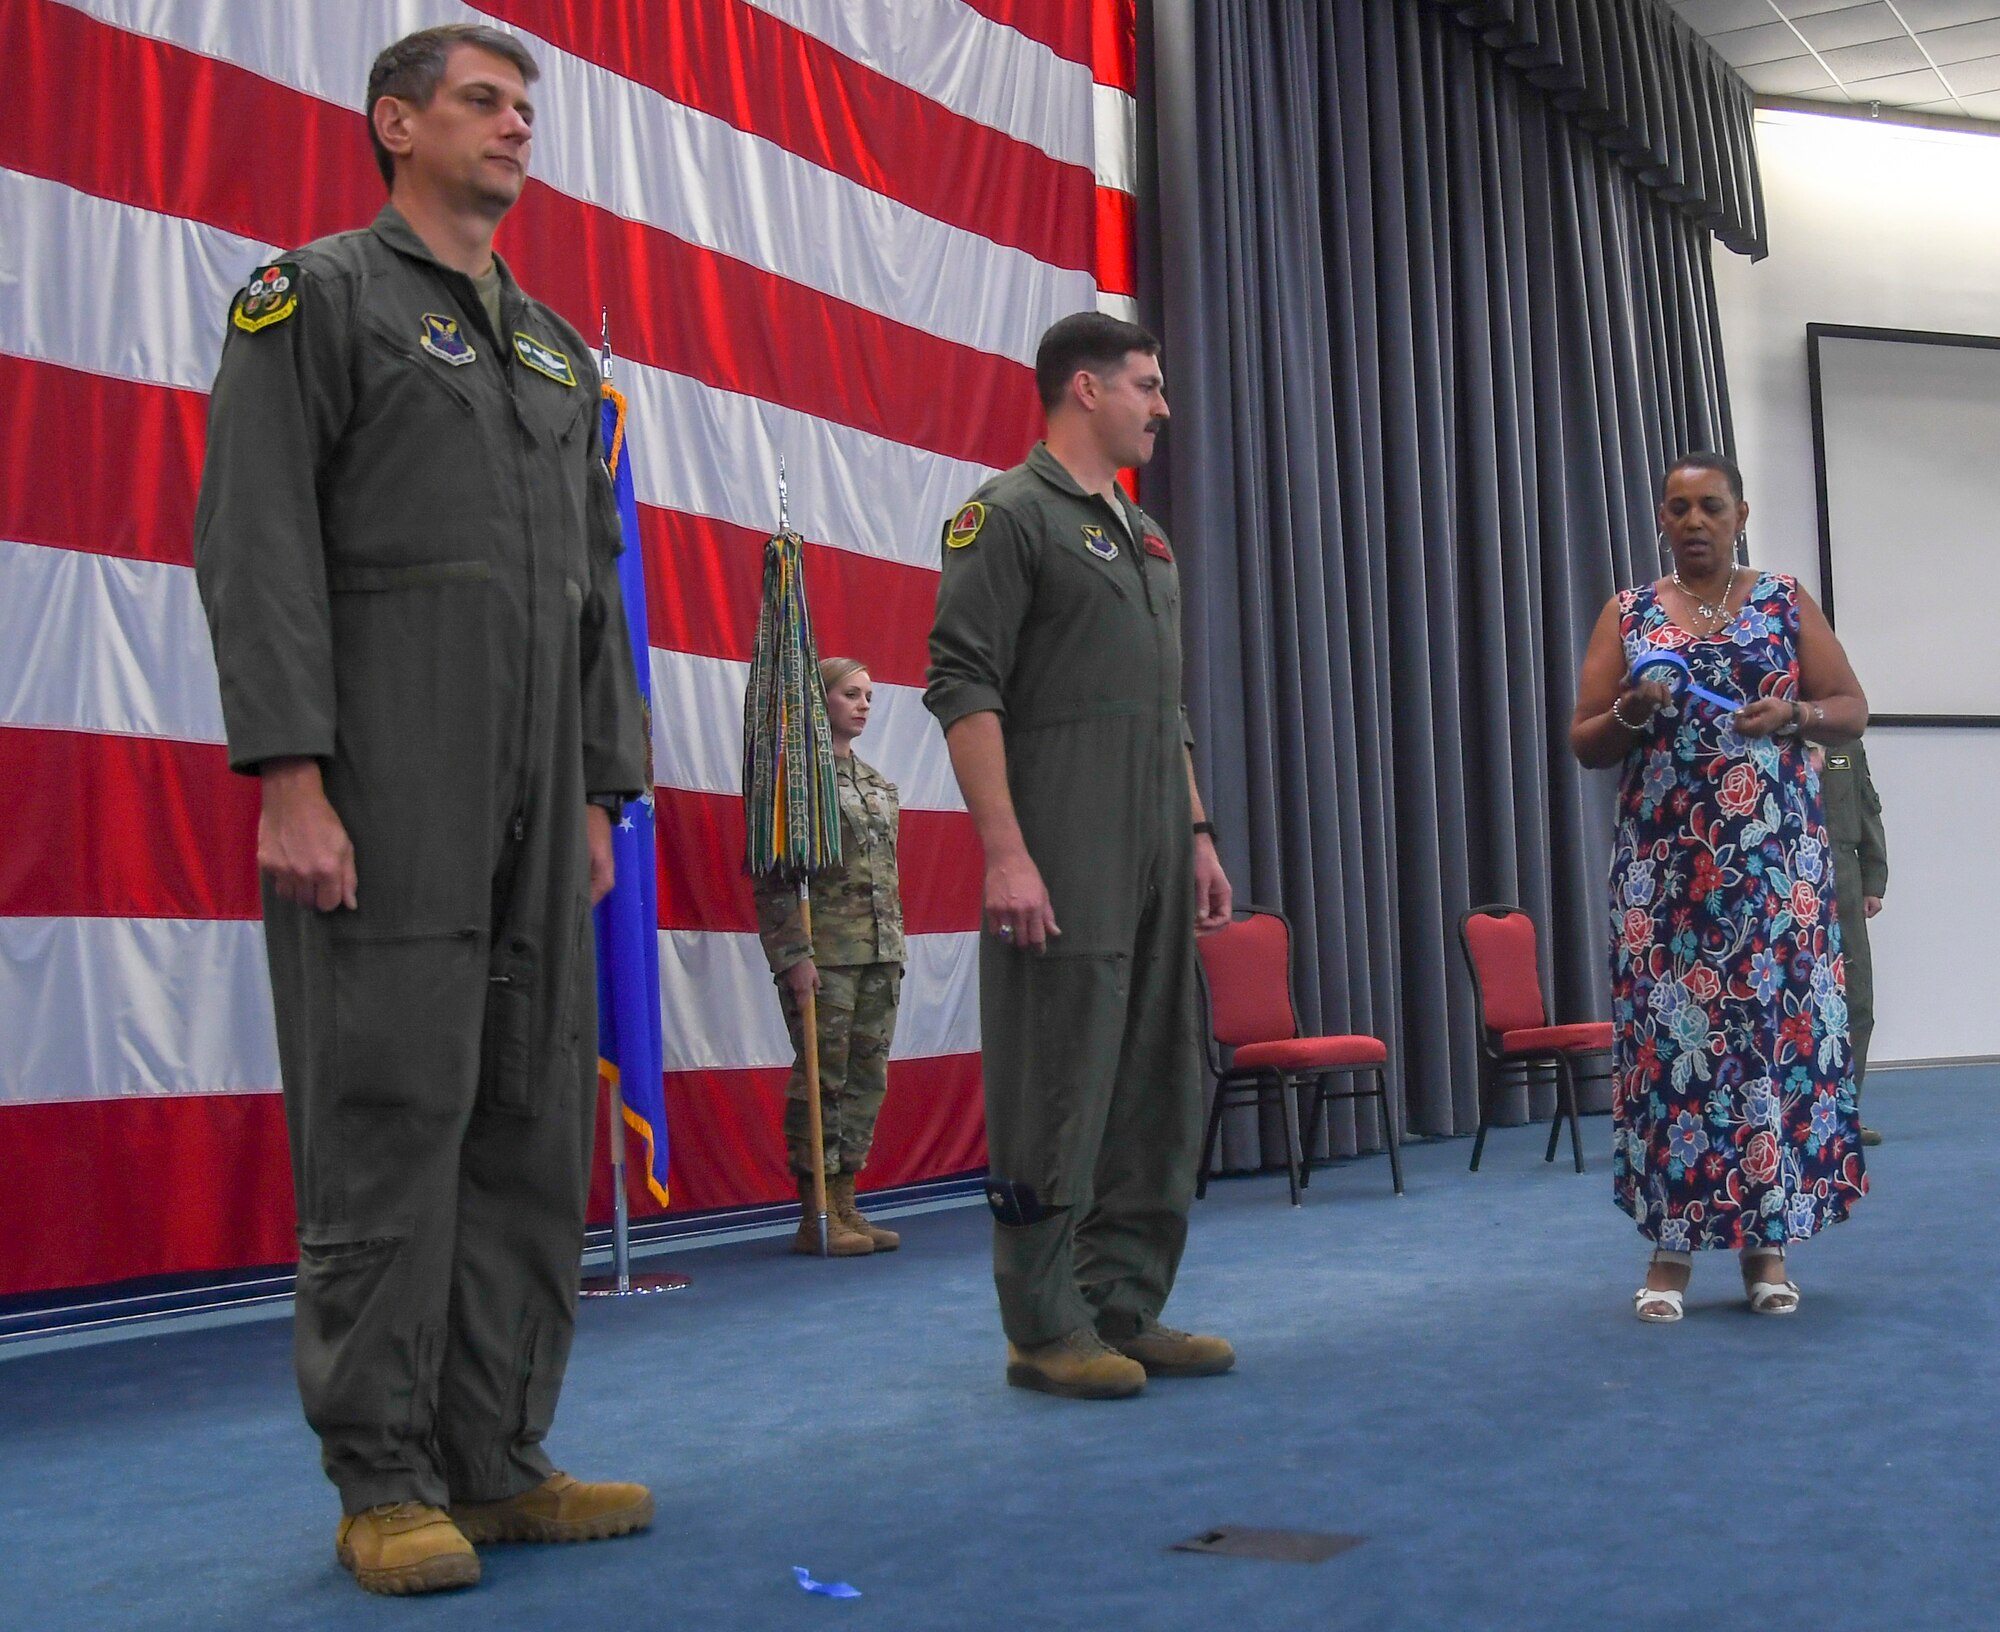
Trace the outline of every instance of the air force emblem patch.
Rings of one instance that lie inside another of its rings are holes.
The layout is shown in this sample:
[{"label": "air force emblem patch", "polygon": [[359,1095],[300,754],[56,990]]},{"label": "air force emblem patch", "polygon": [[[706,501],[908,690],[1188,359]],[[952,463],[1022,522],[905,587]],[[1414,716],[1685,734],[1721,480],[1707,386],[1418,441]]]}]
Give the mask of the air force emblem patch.
[{"label": "air force emblem patch", "polygon": [[982,502],[973,501],[964,505],[955,515],[949,525],[946,534],[946,546],[951,549],[963,549],[975,541],[983,527],[986,516],[986,508]]},{"label": "air force emblem patch", "polygon": [[1092,554],[1103,561],[1112,561],[1118,559],[1119,551],[1117,543],[1108,537],[1103,526],[1094,524],[1085,524],[1082,529],[1084,547]]},{"label": "air force emblem patch", "polygon": [[475,361],[477,353],[464,337],[455,318],[433,313],[424,313],[421,318],[422,328],[420,343],[423,349],[431,355],[450,365],[462,366]]},{"label": "air force emblem patch", "polygon": [[577,382],[570,362],[566,355],[527,334],[517,331],[513,337],[514,350],[517,357],[524,365],[568,387],[574,388]]},{"label": "air force emblem patch", "polygon": [[301,277],[297,263],[278,261],[261,267],[237,298],[232,313],[233,326],[247,333],[254,333],[283,321],[297,310]]}]

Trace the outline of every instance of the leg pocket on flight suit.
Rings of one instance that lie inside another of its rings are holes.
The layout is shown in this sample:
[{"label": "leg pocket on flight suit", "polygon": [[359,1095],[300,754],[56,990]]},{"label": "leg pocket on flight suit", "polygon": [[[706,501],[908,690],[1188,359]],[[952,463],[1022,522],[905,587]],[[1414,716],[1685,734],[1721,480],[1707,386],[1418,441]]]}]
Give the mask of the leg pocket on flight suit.
[{"label": "leg pocket on flight suit", "polygon": [[1032,1186],[1041,1200],[1069,1206],[1088,1198],[1117,1069],[1131,977],[1130,959],[1120,954],[1040,954],[996,948],[986,950],[995,967],[982,985],[983,1051],[986,1057],[989,1155],[992,1172]]},{"label": "leg pocket on flight suit", "polygon": [[411,1109],[426,1101],[444,1110],[457,1098],[450,1088],[470,1066],[470,1052],[453,1017],[466,1009],[466,985],[474,978],[476,934],[468,931],[378,936],[333,935],[329,938],[338,1101],[343,1110]]},{"label": "leg pocket on flight suit", "polygon": [[494,951],[489,969],[481,1047],[482,1098],[487,1107],[517,1114],[530,1114],[533,1108],[534,1018],[539,989],[540,955],[533,942],[519,935],[503,938]]},{"label": "leg pocket on flight suit", "polygon": [[421,1395],[419,1346],[395,1322],[398,1270],[409,1243],[412,1225],[406,1218],[342,1226],[300,1224],[294,1331],[296,1368],[307,1419],[321,1434],[368,1427],[384,1429],[415,1417]]}]

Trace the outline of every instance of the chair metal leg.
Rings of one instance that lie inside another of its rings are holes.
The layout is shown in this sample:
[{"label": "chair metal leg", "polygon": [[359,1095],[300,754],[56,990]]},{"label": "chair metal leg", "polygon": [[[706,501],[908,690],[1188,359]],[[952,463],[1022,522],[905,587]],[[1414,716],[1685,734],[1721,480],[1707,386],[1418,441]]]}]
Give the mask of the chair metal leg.
[{"label": "chair metal leg", "polygon": [[1562,1054],[1557,1058],[1561,1098],[1567,1108],[1574,1156],[1575,1171],[1580,1174],[1586,1171],[1580,1133],[1580,1123],[1574,1077],[1568,1057]]},{"label": "chair metal leg", "polygon": [[1225,1080],[1218,1079],[1205,1134],[1195,1193],[1196,1199],[1204,1198],[1222,1115],[1227,1105],[1228,1089]]},{"label": "chair metal leg", "polygon": [[1303,1139],[1301,1158],[1300,1189],[1309,1187],[1317,1141],[1325,1116],[1327,1102],[1325,1094],[1326,1079],[1323,1075],[1313,1080],[1311,1109]]},{"label": "chair metal leg", "polygon": [[1478,1172],[1490,1121],[1492,1101],[1495,1096],[1499,1073],[1496,1063],[1482,1053],[1478,1063],[1478,1122],[1469,1171]]},{"label": "chair metal leg", "polygon": [[[1564,1098],[1561,1091],[1562,1069],[1561,1056],[1556,1059],[1557,1089],[1545,1157],[1545,1163],[1552,1163],[1555,1158],[1563,1126],[1564,1114]],[[1530,1093],[1533,1086],[1530,1080]]]},{"label": "chair metal leg", "polygon": [[1291,1204],[1295,1207],[1301,1206],[1300,1175],[1300,1134],[1297,1110],[1297,1095],[1292,1079],[1281,1072],[1278,1077],[1278,1088],[1285,1130]]},{"label": "chair metal leg", "polygon": [[1400,1160],[1400,1137],[1398,1121],[1388,1088],[1386,1067],[1376,1067],[1374,1073],[1376,1081],[1376,1095],[1380,1102],[1395,1195],[1405,1194]]}]

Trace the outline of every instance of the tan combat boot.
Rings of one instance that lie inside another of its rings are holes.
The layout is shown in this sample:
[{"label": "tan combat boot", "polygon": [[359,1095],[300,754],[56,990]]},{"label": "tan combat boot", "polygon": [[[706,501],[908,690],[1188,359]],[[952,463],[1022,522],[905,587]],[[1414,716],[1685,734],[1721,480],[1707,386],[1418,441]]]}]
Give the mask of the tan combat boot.
[{"label": "tan combat boot", "polygon": [[1141,1393],[1146,1385],[1146,1368],[1109,1347],[1090,1328],[1081,1328],[1045,1345],[1024,1349],[1009,1343],[1006,1379],[1010,1385],[1070,1398],[1093,1399],[1121,1398]]},{"label": "tan combat boot", "polygon": [[443,1510],[422,1503],[407,1501],[377,1506],[339,1520],[336,1537],[336,1557],[341,1566],[352,1572],[362,1589],[383,1595],[409,1595],[473,1586],[480,1580],[480,1564],[468,1539]]},{"label": "tan combat boot", "polygon": [[624,1535],[650,1526],[654,1516],[654,1502],[647,1487],[634,1483],[612,1482],[584,1483],[558,1471],[539,1485],[503,1501],[475,1504],[454,1504],[450,1511],[464,1537],[475,1543],[517,1542],[544,1543],[592,1541]]},{"label": "tan combat boot", "polygon": [[[875,1252],[874,1242],[867,1233],[850,1227],[840,1215],[835,1200],[836,1176],[828,1176],[827,1183],[828,1216],[827,1247],[829,1257],[865,1256]],[[797,1183],[801,1204],[801,1222],[791,1250],[797,1254],[818,1256],[820,1249],[817,1214],[812,1177],[800,1174]]]},{"label": "tan combat boot", "polygon": [[1168,1327],[1153,1319],[1108,1312],[1099,1320],[1098,1330],[1103,1339],[1119,1353],[1141,1364],[1149,1377],[1193,1377],[1227,1373],[1234,1366],[1234,1348],[1222,1337],[1193,1334]]},{"label": "tan combat boot", "polygon": [[855,1174],[843,1172],[827,1179],[830,1212],[836,1212],[846,1229],[868,1236],[875,1252],[896,1251],[900,1244],[899,1233],[873,1223],[859,1212],[855,1197]]}]

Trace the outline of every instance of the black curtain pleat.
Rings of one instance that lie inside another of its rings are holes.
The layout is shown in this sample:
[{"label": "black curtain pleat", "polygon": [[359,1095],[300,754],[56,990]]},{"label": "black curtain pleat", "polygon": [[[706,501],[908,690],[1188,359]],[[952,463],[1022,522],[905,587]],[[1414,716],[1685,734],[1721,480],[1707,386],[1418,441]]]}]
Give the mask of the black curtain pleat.
[{"label": "black curtain pleat", "polygon": [[[1581,650],[1608,595],[1656,570],[1651,484],[1671,452],[1731,443],[1708,253],[1711,233],[1752,243],[1762,224],[1750,148],[1732,146],[1727,98],[1677,20],[1648,0],[1497,0],[1475,8],[1415,0],[1156,0],[1144,10],[1142,207],[1160,227],[1143,262],[1141,305],[1161,322],[1175,423],[1145,485],[1181,542],[1189,685],[1204,789],[1240,899],[1283,906],[1294,922],[1301,1022],[1310,1030],[1383,1036],[1415,1130],[1455,1134],[1476,1123],[1473,1012],[1455,936],[1460,911],[1491,898],[1519,901],[1543,928],[1546,990],[1563,1020],[1608,1013],[1603,922],[1611,789],[1570,760],[1566,736]],[[1223,1166],[1257,1166],[1281,1154],[1278,1129],[1242,1112],[1227,1124]],[[1333,1118],[1330,1149],[1374,1148],[1382,1132],[1370,1107]]]}]

